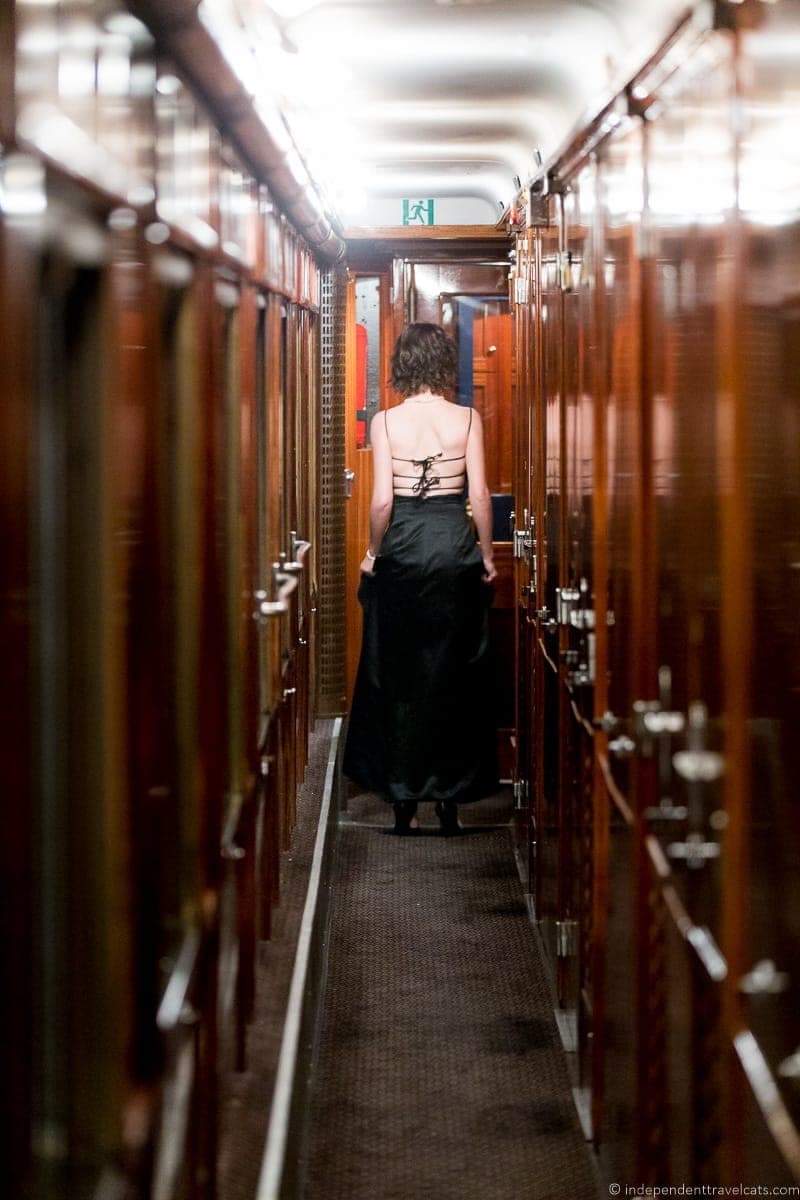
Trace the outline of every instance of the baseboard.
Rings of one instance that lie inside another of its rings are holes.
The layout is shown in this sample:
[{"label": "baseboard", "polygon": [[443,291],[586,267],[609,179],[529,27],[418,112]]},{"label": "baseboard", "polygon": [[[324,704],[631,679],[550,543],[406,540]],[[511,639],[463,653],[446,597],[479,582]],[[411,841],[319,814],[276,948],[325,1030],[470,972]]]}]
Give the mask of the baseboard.
[{"label": "baseboard", "polygon": [[255,1200],[298,1200],[302,1196],[305,1149],[307,1142],[310,1092],[318,1050],[319,1024],[326,973],[330,889],[329,882],[341,792],[340,750],[343,720],[336,718],[332,733],[309,882],[302,916],[285,1020],[266,1142]]}]

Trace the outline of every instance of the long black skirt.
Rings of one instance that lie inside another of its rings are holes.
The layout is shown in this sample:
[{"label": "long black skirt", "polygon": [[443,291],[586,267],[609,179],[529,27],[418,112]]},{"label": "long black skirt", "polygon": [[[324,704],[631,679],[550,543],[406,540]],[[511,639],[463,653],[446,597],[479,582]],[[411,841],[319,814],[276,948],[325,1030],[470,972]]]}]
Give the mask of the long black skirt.
[{"label": "long black skirt", "polygon": [[451,800],[462,803],[490,794],[497,786],[496,734],[488,640],[488,611],[493,589],[483,581],[483,562],[460,496],[441,496],[424,499],[397,497],[373,575],[362,575],[358,594],[363,610],[363,641],[348,729],[343,766],[346,776],[390,802]]}]

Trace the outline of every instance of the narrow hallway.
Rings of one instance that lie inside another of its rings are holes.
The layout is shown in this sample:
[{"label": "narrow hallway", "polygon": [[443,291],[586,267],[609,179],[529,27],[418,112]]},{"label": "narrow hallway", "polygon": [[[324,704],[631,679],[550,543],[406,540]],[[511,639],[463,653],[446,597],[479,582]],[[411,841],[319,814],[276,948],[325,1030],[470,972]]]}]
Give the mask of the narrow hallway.
[{"label": "narrow hallway", "polygon": [[504,793],[465,810],[466,836],[442,838],[427,806],[422,812],[423,835],[412,839],[386,835],[387,807],[370,795],[355,796],[341,820],[333,876],[328,978],[322,1017],[319,1060],[313,1099],[305,1200],[510,1200],[511,1196],[547,1200],[593,1200],[599,1194],[591,1157],[572,1102],[567,1066],[556,1029],[550,993],[512,855],[509,796]]}]

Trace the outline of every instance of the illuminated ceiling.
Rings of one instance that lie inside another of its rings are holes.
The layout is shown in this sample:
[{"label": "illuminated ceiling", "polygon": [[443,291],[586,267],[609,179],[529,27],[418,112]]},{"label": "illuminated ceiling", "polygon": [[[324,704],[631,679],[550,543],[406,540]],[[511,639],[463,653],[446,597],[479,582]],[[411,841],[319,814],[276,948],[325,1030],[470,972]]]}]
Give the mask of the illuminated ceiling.
[{"label": "illuminated ceiling", "polygon": [[[382,199],[426,197],[483,206],[484,220],[497,219],[514,194],[514,177],[529,178],[540,155],[546,162],[581,119],[598,109],[654,51],[688,7],[684,0],[269,0],[235,0],[232,5],[260,60],[262,86],[273,88],[314,177],[322,183],[343,224],[360,223],[359,213]],[[212,10],[226,0],[205,0],[200,9]]]}]

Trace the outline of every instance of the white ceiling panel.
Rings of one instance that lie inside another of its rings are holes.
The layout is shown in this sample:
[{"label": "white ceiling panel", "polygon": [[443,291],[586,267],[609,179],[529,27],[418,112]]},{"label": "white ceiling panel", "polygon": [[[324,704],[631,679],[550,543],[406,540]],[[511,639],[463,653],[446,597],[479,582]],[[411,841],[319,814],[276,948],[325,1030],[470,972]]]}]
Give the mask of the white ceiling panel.
[{"label": "white ceiling panel", "polygon": [[550,158],[580,120],[597,110],[661,42],[688,7],[682,0],[364,0],[230,0],[256,51],[261,86],[277,95],[299,147],[343,224],[359,223],[359,210],[376,197],[476,197],[499,214],[514,194],[514,176],[528,177],[540,157]]}]

